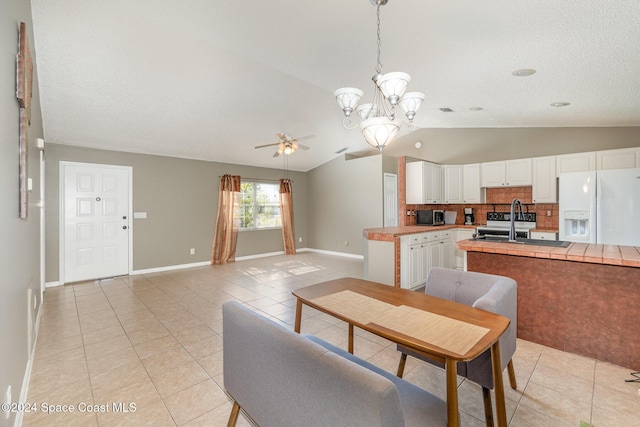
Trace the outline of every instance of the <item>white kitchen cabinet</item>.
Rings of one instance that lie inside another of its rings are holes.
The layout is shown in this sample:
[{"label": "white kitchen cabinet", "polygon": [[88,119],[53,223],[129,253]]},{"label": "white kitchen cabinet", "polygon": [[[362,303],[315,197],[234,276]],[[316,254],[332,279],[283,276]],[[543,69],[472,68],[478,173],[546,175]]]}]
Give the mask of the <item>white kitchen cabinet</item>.
[{"label": "white kitchen cabinet", "polygon": [[554,232],[540,231],[531,231],[530,234],[530,238],[532,239],[547,240],[557,240],[558,238],[558,233]]},{"label": "white kitchen cabinet", "polygon": [[532,175],[533,179],[532,190],[532,199],[533,203],[557,203],[557,188],[556,165],[556,156],[549,156],[547,157],[532,158]]},{"label": "white kitchen cabinet", "polygon": [[562,173],[573,172],[592,171],[596,171],[596,152],[585,152],[581,153],[575,153],[556,156],[556,171],[558,176]]},{"label": "white kitchen cabinet", "polygon": [[454,242],[470,239],[474,236],[475,230],[471,229],[456,229],[451,242],[454,252],[454,264],[453,268],[461,270],[464,270],[464,265],[465,251],[457,249]]},{"label": "white kitchen cabinet", "polygon": [[444,203],[454,204],[455,203],[463,203],[463,165],[442,165],[444,184]]},{"label": "white kitchen cabinet", "polygon": [[431,204],[442,203],[442,166],[437,164],[422,161],[420,162],[411,162],[406,164],[406,204]]},{"label": "white kitchen cabinet", "polygon": [[484,192],[481,188],[481,181],[480,166],[479,162],[474,164],[467,164],[463,165],[463,203],[480,204],[485,202]]},{"label": "white kitchen cabinet", "polygon": [[597,170],[603,170],[620,169],[640,167],[640,148],[636,147],[633,148],[619,149],[600,151],[596,152],[596,164]]},{"label": "white kitchen cabinet", "polygon": [[401,258],[400,262],[401,276],[401,288],[414,289],[424,286],[430,270],[433,267],[439,267],[454,268],[454,246],[451,238],[452,234],[451,230],[443,230],[424,233],[413,234],[401,237]]},{"label": "white kitchen cabinet", "polygon": [[532,160],[529,158],[525,159],[519,159],[503,161],[481,163],[481,183],[482,187],[524,186],[528,186],[532,185]]}]

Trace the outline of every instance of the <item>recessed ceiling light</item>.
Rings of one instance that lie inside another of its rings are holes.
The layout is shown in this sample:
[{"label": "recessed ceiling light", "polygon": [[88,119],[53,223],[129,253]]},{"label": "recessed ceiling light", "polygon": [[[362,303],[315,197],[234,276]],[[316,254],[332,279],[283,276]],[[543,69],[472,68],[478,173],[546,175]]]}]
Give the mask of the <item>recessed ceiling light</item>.
[{"label": "recessed ceiling light", "polygon": [[523,77],[532,75],[536,73],[536,70],[532,69],[520,69],[513,72],[512,71],[512,75],[520,77]]},{"label": "recessed ceiling light", "polygon": [[562,107],[570,105],[570,103],[568,102],[556,102],[549,104],[554,107]]},{"label": "recessed ceiling light", "polygon": [[418,141],[415,144],[415,148],[420,149],[422,146],[422,142]]},{"label": "recessed ceiling light", "polygon": [[474,111],[480,111],[484,109],[481,107],[470,107],[469,110]]},{"label": "recessed ceiling light", "polygon": [[452,109],[447,107],[442,107],[444,108],[438,108],[443,112],[453,112],[453,110]]}]

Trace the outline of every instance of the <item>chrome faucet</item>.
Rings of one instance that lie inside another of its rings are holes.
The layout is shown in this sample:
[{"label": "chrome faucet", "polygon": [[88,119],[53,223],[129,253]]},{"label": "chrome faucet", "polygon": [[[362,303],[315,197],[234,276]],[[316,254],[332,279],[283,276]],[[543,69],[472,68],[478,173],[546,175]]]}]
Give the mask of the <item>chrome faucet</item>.
[{"label": "chrome faucet", "polygon": [[518,220],[522,220],[523,218],[522,205],[521,201],[517,197],[511,202],[510,211],[510,226],[508,238],[510,242],[516,242],[515,219],[515,206],[518,205]]}]

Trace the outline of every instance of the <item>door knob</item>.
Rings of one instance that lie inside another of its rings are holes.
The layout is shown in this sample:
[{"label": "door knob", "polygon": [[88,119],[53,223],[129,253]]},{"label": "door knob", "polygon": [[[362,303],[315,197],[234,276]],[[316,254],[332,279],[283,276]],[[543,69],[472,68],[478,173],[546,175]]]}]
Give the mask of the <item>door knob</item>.
[{"label": "door knob", "polygon": [[127,228],[127,226],[123,226],[122,228],[126,230]]},{"label": "door knob", "polygon": [[123,221],[124,220],[128,218],[125,216],[122,217]]}]

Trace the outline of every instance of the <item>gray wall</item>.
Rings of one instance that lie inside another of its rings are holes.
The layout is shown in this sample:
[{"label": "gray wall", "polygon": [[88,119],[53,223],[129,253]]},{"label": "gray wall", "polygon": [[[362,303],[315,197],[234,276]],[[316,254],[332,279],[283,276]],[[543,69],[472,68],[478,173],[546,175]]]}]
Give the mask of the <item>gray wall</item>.
[{"label": "gray wall", "polygon": [[[32,205],[39,201],[39,153],[35,146],[35,138],[42,138],[42,124],[31,18],[30,2],[23,0],[3,0],[0,4],[0,79],[0,199],[0,234],[2,241],[0,248],[0,269],[2,276],[0,287],[0,400],[4,402],[5,392],[11,385],[13,402],[18,402],[29,357],[28,328],[28,289],[32,290],[40,303],[40,244],[39,235],[40,209]],[[34,80],[31,115],[31,125],[28,131],[28,175],[33,181],[33,191],[29,193],[30,203],[28,220],[19,219],[19,182],[18,178],[19,158],[19,107],[16,97],[16,57],[18,46],[18,28],[21,21],[27,24],[28,36],[34,63]],[[14,425],[15,413],[6,421],[3,411],[0,416],[0,426]]]},{"label": "gray wall", "polygon": [[[507,128],[421,129],[396,141],[383,151],[388,156],[407,156],[443,164],[460,164],[543,156],[640,146],[640,127],[560,128]],[[414,143],[421,140],[423,146],[416,150]]]},{"label": "gray wall", "polygon": [[[308,184],[309,198],[308,203],[309,247],[316,249],[361,255],[363,254],[362,238],[362,229],[381,227],[383,222],[383,187],[382,156],[378,155],[347,160],[343,157],[339,157],[316,168],[308,173]],[[344,241],[349,242],[345,247]]]},{"label": "gray wall", "polygon": [[[46,168],[47,191],[46,204],[46,282],[57,282],[59,273],[59,161],[68,161],[129,166],[133,167],[133,212],[147,212],[147,219],[133,219],[133,269],[138,270],[210,261],[218,201],[219,177],[226,173],[239,175],[245,178],[268,179],[276,180],[283,177],[284,171],[280,170],[176,158],[83,148],[58,144],[48,144],[46,155]],[[237,251],[237,257],[282,251],[283,247],[281,229],[239,232]],[[307,204],[306,173],[288,172],[288,177],[293,180],[294,217],[297,247],[305,247],[307,240],[306,208]],[[195,249],[195,255],[189,255],[190,247]],[[297,243],[300,236],[303,243]]]}]

